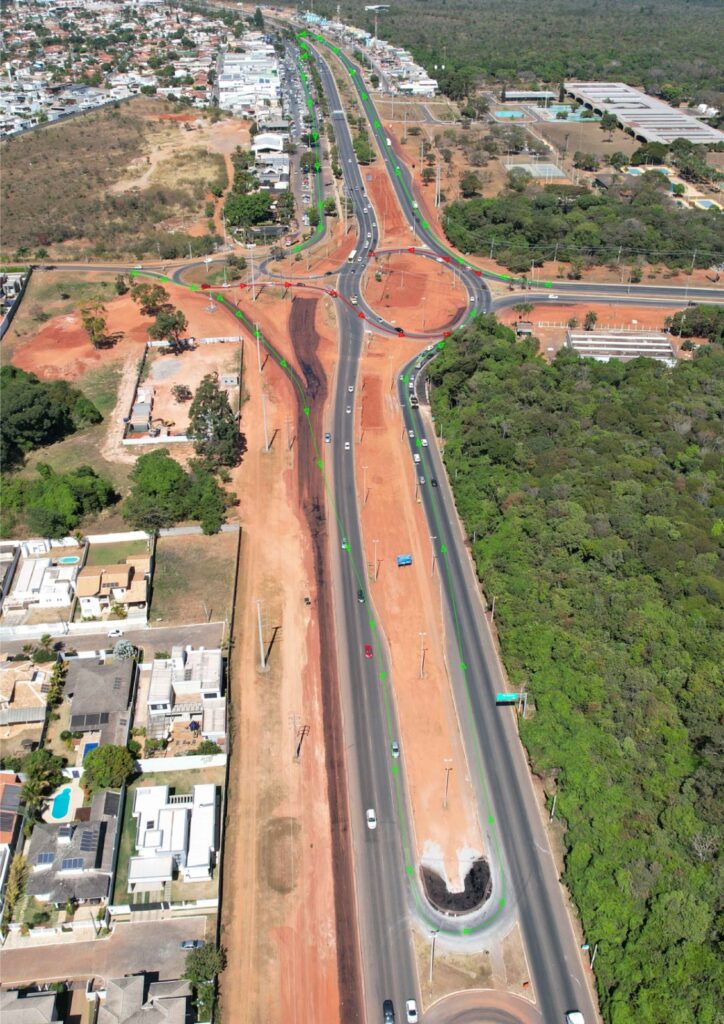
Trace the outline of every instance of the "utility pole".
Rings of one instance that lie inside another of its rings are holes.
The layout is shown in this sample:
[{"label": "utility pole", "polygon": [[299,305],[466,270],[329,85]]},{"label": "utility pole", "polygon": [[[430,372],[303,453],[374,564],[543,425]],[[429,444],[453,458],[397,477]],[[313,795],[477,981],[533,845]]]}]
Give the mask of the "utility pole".
[{"label": "utility pole", "polygon": [[259,640],[260,650],[260,668],[262,671],[266,671],[267,665],[263,639],[262,620],[262,611],[261,613],[262,602],[257,599],[258,623]]},{"label": "utility pole", "polygon": [[437,536],[431,536],[432,550],[431,576],[434,576],[436,559],[435,543],[437,539]]},{"label": "utility pole", "polygon": [[448,805],[449,777],[452,770],[452,759],[446,758],[444,762],[445,781],[444,790],[443,808],[447,809]]},{"label": "utility pole", "polygon": [[286,416],[287,439],[288,443],[288,448],[291,449],[292,445],[291,421],[289,416]]},{"label": "utility pole", "polygon": [[420,639],[420,663],[419,678],[424,678],[424,669],[425,653],[424,640],[426,636],[426,632],[420,631],[418,635],[419,635]]},{"label": "utility pole", "polygon": [[549,817],[549,822],[553,821],[555,815],[557,800],[557,794],[555,792],[552,805]]},{"label": "utility pole", "polygon": [[433,977],[433,972],[435,952],[436,937],[438,933],[438,929],[433,929],[431,932],[431,955],[430,962],[429,983],[432,987]]},{"label": "utility pole", "polygon": [[597,941],[594,945],[594,949],[591,958],[590,966],[592,970],[597,955],[598,945]]},{"label": "utility pole", "polygon": [[363,505],[366,505],[367,501],[367,466],[363,466]]},{"label": "utility pole", "polygon": [[373,579],[376,584],[378,577],[378,570],[379,564],[377,554],[377,547],[379,543],[379,540],[375,539],[373,540],[374,550],[374,566]]},{"label": "utility pole", "polygon": [[491,623],[494,623],[495,613],[496,595],[494,595],[493,598],[491,613]]},{"label": "utility pole", "polygon": [[252,251],[251,258],[251,273],[252,301],[256,302],[255,287],[255,273],[254,256]]},{"label": "utility pole", "polygon": [[689,288],[691,279],[695,268],[695,263],[697,252],[695,249],[692,258],[691,266],[689,274],[686,285],[685,293],[685,297],[688,301]]},{"label": "utility pole", "polygon": [[264,449],[265,453],[269,453],[269,443],[266,408],[266,396],[262,391],[262,404],[263,424],[265,445]]}]

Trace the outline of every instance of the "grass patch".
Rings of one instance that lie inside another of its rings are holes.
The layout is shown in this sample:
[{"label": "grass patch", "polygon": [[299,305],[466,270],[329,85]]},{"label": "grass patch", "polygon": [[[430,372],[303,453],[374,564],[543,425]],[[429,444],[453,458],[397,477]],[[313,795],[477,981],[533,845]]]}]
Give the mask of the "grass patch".
[{"label": "grass patch", "polygon": [[233,577],[239,533],[223,533],[213,536],[161,537],[157,544],[150,621],[171,624],[224,620],[230,611]]},{"label": "grass patch", "polygon": [[106,301],[116,297],[115,278],[102,274],[72,274],[65,277],[54,271],[49,272],[35,271],[32,276],[7,335],[7,344],[12,345],[13,339],[35,334],[39,326],[56,316],[69,314],[91,297],[101,295]]},{"label": "grass patch", "polygon": [[106,544],[91,544],[85,566],[108,565],[121,563],[128,557],[148,554],[148,543],[144,540],[132,540]]},{"label": "grass patch", "polygon": [[79,383],[79,386],[86,396],[94,403],[105,419],[114,409],[117,401],[119,388],[123,374],[123,361],[116,361],[87,372]]}]

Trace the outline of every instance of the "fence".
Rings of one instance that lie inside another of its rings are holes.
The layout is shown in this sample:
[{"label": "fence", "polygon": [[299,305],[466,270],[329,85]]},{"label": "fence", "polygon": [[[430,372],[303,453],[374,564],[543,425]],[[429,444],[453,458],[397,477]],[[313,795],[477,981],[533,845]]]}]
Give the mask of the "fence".
[{"label": "fence", "polygon": [[88,622],[74,622],[58,621],[27,625],[8,626],[0,627],[0,640],[15,640],[39,638],[46,634],[53,636],[66,635],[66,636],[83,635],[106,632],[108,628],[139,629],[149,629],[145,613],[141,616],[133,617],[129,615],[126,619],[103,622],[96,621]]},{"label": "fence", "polygon": [[220,767],[226,764],[227,756],[224,752],[219,754],[181,756],[162,758],[139,759],[137,763],[142,774],[152,774],[173,771],[198,770],[204,768]]},{"label": "fence", "polygon": [[192,337],[181,339],[177,342],[171,339],[153,340],[146,341],[146,347],[151,349],[162,348],[177,344],[182,344],[204,345],[220,343],[241,343],[241,335],[235,336],[225,336],[198,338]]},{"label": "fence", "polygon": [[32,265],[28,270],[22,282],[20,290],[14,301],[0,324],[0,341],[2,339],[9,328],[16,313],[19,307],[33,272],[34,267]]}]

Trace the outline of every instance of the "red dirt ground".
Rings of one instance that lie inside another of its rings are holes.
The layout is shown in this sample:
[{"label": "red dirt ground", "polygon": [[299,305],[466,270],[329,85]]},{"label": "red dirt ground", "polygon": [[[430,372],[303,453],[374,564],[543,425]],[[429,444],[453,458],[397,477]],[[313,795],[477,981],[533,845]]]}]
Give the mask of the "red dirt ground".
[{"label": "red dirt ground", "polygon": [[[437,263],[428,258],[403,253],[379,257],[364,273],[362,290],[368,304],[386,319],[395,316],[397,324],[408,331],[417,332],[448,328],[455,323],[466,309],[466,290],[448,265]],[[378,282],[375,275],[378,270],[382,272],[382,281]]]}]

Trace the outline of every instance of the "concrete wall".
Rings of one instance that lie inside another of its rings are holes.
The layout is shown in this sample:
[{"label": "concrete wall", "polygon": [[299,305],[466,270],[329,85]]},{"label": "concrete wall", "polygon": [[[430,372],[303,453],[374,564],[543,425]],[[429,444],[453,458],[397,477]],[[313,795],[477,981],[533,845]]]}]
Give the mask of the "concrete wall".
[{"label": "concrete wall", "polygon": [[218,767],[226,764],[227,757],[225,753],[200,756],[182,756],[161,758],[139,759],[137,763],[141,771],[145,774],[152,774],[172,771],[197,770],[201,768]]}]

